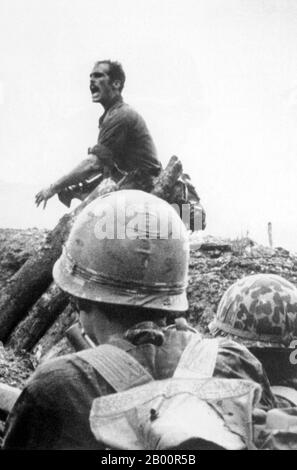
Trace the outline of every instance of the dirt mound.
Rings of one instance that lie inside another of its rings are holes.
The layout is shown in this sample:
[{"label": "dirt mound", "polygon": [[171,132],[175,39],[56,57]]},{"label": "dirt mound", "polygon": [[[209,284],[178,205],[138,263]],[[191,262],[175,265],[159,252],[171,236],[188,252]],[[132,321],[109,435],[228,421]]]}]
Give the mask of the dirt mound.
[{"label": "dirt mound", "polygon": [[44,241],[48,232],[47,230],[40,230],[36,228],[23,230],[21,229],[0,229],[0,290],[5,286],[5,282],[17,271],[28,258],[34,250],[39,248]]}]

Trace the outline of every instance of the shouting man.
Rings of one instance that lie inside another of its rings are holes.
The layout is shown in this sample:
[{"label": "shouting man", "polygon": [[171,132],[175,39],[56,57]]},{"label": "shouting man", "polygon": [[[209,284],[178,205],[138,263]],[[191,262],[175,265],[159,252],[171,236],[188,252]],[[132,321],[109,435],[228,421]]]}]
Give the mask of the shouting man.
[{"label": "shouting man", "polygon": [[161,164],[157,157],[155,145],[144,120],[139,114],[123,101],[122,92],[125,81],[125,74],[120,63],[108,60],[104,60],[95,63],[94,67],[90,75],[90,88],[93,103],[100,103],[105,110],[99,121],[99,135],[97,144],[93,147],[88,149],[88,156],[69,173],[38,193],[36,197],[37,207],[43,202],[44,209],[49,198],[59,193],[69,186],[74,185],[97,173],[101,173],[106,177],[111,176],[117,181],[126,175],[131,188],[150,191],[152,186],[152,178],[158,175],[161,169]]}]

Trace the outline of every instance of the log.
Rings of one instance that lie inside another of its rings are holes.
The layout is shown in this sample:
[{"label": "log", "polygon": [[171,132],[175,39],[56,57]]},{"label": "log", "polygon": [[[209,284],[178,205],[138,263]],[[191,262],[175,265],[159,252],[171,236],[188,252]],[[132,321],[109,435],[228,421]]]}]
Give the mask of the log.
[{"label": "log", "polygon": [[59,356],[69,354],[75,352],[75,350],[69,342],[66,337],[63,337],[63,338],[53,345],[51,349],[41,358],[40,363],[41,364],[47,361],[55,358]]},{"label": "log", "polygon": [[8,341],[7,345],[15,350],[20,352],[22,350],[31,351],[39,340],[53,324],[58,316],[67,306],[69,299],[68,295],[65,293],[53,282],[44,294],[38,300],[30,311],[27,317],[23,321],[19,323]]},{"label": "log", "polygon": [[154,183],[154,187],[151,193],[165,200],[169,201],[173,187],[179,177],[182,173],[182,165],[180,161],[177,156],[172,156],[165,170],[161,172],[161,174],[156,179]]},{"label": "log", "polygon": [[70,304],[68,304],[64,311],[61,313],[53,324],[44,335],[40,339],[31,352],[38,358],[41,358],[47,354],[51,350],[53,346],[63,338],[67,329],[73,324],[77,321],[78,316],[77,312],[74,312]]},{"label": "log", "polygon": [[1,291],[0,302],[0,340],[5,341],[10,333],[40,296],[45,291],[52,281],[52,275],[51,271],[54,263],[61,253],[61,248],[68,233],[71,221],[71,215],[65,215],[60,220],[55,229],[49,233],[42,248],[32,255],[9,281],[5,288]]},{"label": "log", "polygon": [[5,342],[15,327],[26,315],[28,311],[35,303],[52,282],[52,270],[54,264],[61,254],[63,245],[65,242],[76,217],[90,202],[99,196],[116,189],[117,185],[115,183],[107,189],[106,181],[100,185],[73,211],[69,214],[64,215],[60,220],[55,228],[49,233],[43,246],[32,255],[9,281],[5,289],[1,291],[0,300],[0,340]]},{"label": "log", "polygon": [[[45,332],[48,327],[51,326],[61,312],[61,306],[63,304],[65,297],[55,289],[59,289],[53,284],[50,291],[46,293],[36,304],[28,316],[12,336],[9,344],[13,346],[17,349],[24,349],[28,351],[35,345]],[[166,168],[155,181],[154,188],[151,193],[164,199],[168,199],[175,183],[182,171],[182,167],[181,163],[177,157],[172,156]],[[103,182],[99,187],[94,190],[87,199],[76,208],[71,214],[71,218],[67,223],[67,228],[64,228],[64,242],[76,217],[87,204],[97,197],[113,190],[124,189],[125,185],[121,186],[117,185],[110,187],[107,183]],[[0,339],[6,340],[15,326],[26,313],[22,308],[22,317],[19,315],[18,320],[13,321],[7,314],[8,308],[5,316],[2,311],[0,318]],[[50,267],[50,276],[53,265],[57,258],[52,254],[53,263],[48,263],[48,270]],[[5,336],[1,330],[1,322],[6,324]],[[55,250],[61,254],[61,245],[59,250]],[[2,321],[4,317],[6,322]],[[9,328],[8,324],[9,319]]]}]

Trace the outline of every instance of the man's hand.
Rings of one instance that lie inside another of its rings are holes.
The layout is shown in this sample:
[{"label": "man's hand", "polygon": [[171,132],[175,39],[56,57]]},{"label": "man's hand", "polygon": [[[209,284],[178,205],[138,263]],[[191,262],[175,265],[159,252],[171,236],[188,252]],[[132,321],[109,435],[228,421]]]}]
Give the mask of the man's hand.
[{"label": "man's hand", "polygon": [[42,190],[36,194],[35,198],[35,202],[37,206],[38,207],[43,201],[43,209],[45,209],[48,200],[56,194],[56,192],[53,185],[52,185],[47,188]]},{"label": "man's hand", "polygon": [[80,163],[70,172],[58,180],[53,184],[47,188],[42,190],[36,194],[35,198],[35,202],[38,207],[43,201],[43,210],[46,206],[47,200],[67,187],[74,185],[85,180],[89,176],[95,172],[99,172],[102,166],[101,163],[96,155],[91,154]]}]

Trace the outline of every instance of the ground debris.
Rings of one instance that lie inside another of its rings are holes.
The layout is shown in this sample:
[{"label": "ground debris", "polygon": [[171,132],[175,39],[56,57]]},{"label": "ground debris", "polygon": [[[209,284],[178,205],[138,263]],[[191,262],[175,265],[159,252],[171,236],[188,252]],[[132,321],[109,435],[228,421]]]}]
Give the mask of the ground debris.
[{"label": "ground debris", "polygon": [[16,355],[11,349],[4,348],[2,343],[0,343],[0,381],[9,385],[21,388],[23,388],[25,382],[35,369],[38,364],[36,358],[32,355],[27,353],[21,354]]}]

